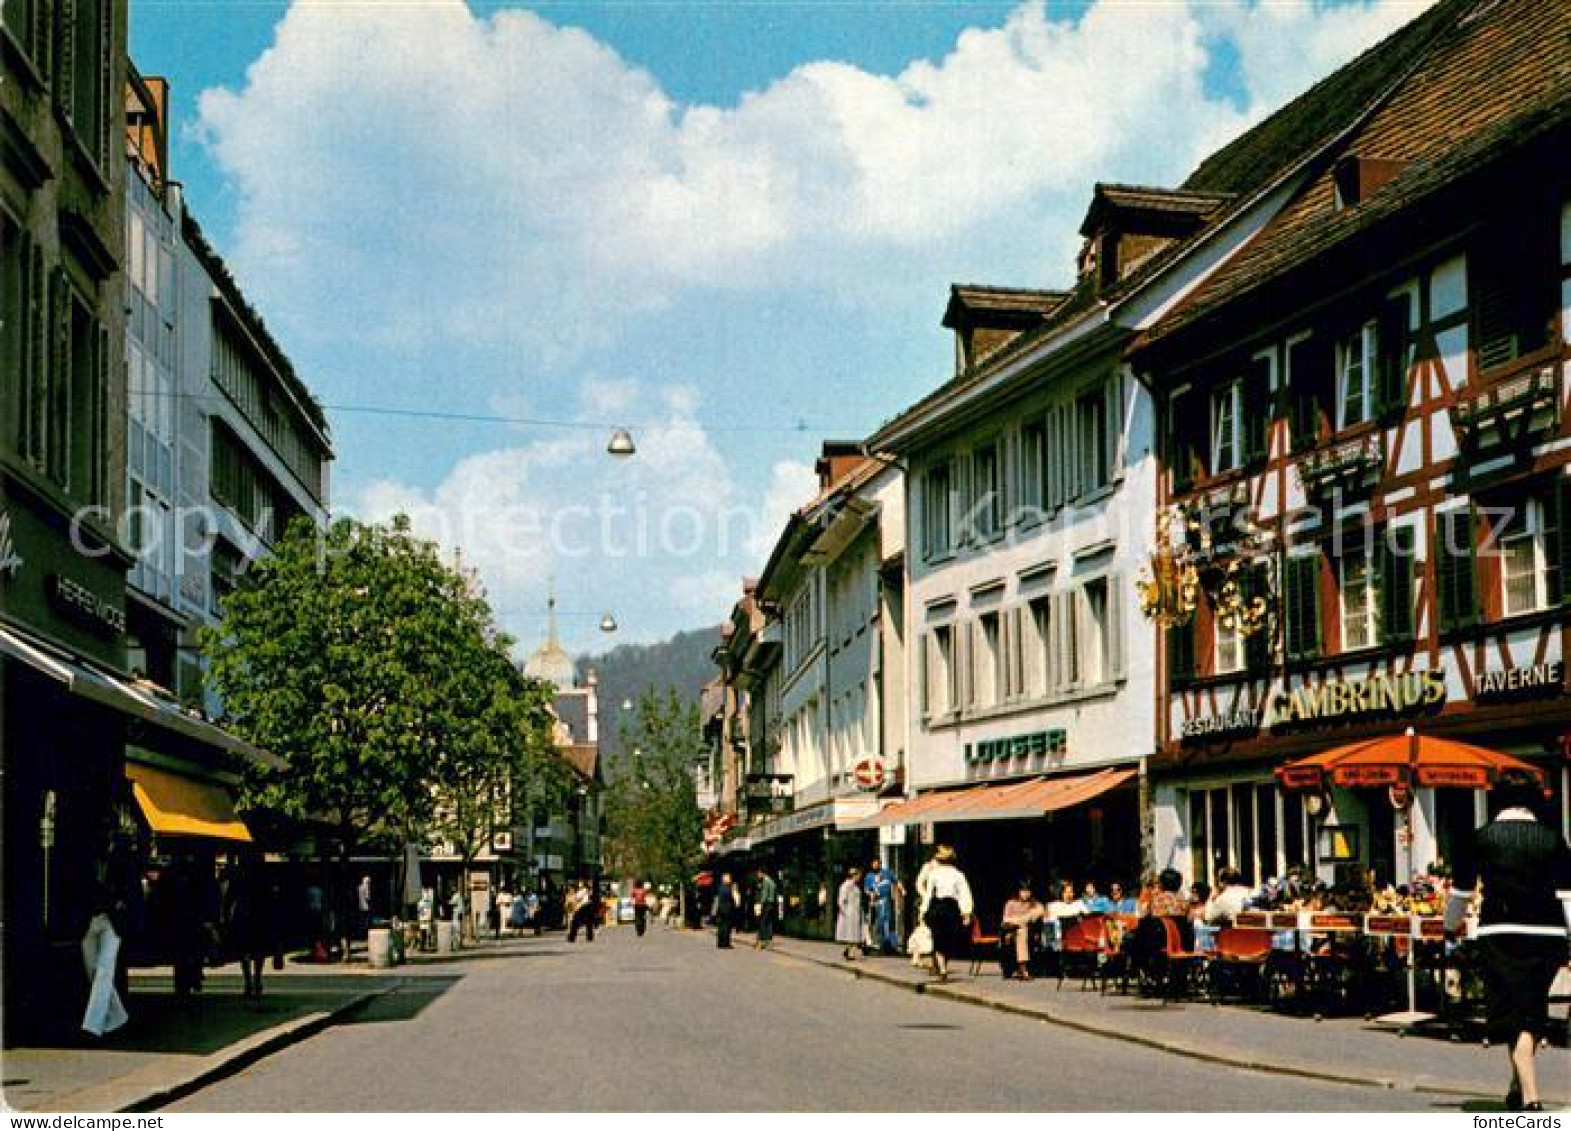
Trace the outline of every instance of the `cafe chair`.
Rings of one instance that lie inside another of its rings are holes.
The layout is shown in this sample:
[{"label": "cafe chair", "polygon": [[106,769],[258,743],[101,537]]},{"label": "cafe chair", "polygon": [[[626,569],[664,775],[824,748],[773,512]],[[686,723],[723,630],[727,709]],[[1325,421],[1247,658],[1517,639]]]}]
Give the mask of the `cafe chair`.
[{"label": "cafe chair", "polygon": [[978,916],[972,915],[971,932],[969,949],[970,965],[969,975],[974,978],[979,974],[984,963],[988,961],[1002,961],[1003,956],[1001,934],[997,933],[989,935],[984,933]]}]

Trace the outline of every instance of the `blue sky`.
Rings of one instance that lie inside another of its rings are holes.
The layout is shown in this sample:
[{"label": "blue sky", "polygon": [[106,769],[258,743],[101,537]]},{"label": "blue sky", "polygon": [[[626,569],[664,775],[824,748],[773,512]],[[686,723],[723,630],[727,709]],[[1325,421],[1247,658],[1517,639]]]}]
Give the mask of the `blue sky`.
[{"label": "blue sky", "polygon": [[[1260,3],[1249,0],[1100,0],[1094,3],[603,3],[507,4],[132,0],[131,43],[137,65],[174,83],[174,171],[197,215],[330,413],[338,449],[334,502],[371,518],[404,509],[478,567],[506,624],[527,644],[539,637],[546,577],[556,578],[569,648],[603,647],[594,624],[609,609],[636,641],[719,620],[788,509],[806,500],[815,448],[823,437],[857,438],[948,376],[952,349],[937,325],[950,281],[1052,286],[1068,282],[1080,216],[1096,179],[1174,184],[1208,151],[1422,9],[1426,0]],[[610,423],[635,425],[640,455],[618,464],[600,452]],[[514,423],[377,415],[374,408],[498,416]]]}]

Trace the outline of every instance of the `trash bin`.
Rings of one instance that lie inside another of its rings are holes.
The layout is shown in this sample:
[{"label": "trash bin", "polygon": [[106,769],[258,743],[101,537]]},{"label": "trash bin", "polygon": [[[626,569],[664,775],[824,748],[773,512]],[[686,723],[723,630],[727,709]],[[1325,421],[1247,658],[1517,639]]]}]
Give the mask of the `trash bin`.
[{"label": "trash bin", "polygon": [[438,954],[452,954],[455,949],[455,939],[454,924],[448,920],[439,920],[436,924],[436,950]]},{"label": "trash bin", "polygon": [[388,927],[370,928],[367,935],[368,963],[372,968],[386,968],[392,966],[392,933]]}]

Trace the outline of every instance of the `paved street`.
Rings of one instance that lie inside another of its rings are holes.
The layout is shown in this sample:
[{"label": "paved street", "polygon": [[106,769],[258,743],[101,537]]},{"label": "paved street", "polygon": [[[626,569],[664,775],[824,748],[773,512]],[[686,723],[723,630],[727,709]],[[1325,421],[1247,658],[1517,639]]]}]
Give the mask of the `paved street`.
[{"label": "paved street", "polygon": [[968,1005],[928,998],[783,957],[716,950],[707,938],[655,929],[642,941],[626,928],[605,933],[591,946],[570,947],[558,935],[516,953],[443,966],[459,980],[412,977],[357,1017],[191,1096],[170,1111],[366,1110],[1350,1110],[1460,1110],[1457,1101],[1404,1092],[1327,1084],[1216,1066]]}]

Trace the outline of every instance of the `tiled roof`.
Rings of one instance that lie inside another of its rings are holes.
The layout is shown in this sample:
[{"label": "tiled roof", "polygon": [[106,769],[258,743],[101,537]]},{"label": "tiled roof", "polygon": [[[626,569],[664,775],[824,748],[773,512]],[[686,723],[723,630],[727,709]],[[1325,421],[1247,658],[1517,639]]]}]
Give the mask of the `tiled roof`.
[{"label": "tiled roof", "polygon": [[1207,218],[1232,198],[1232,194],[1203,192],[1100,182],[1095,186],[1092,200],[1080,229],[1081,236],[1091,236],[1103,211],[1110,209],[1189,216],[1201,220]]},{"label": "tiled roof", "polygon": [[1475,0],[1446,0],[1369,49],[1227,145],[1208,156],[1180,187],[1199,192],[1251,195],[1272,182],[1285,169],[1336,137],[1358,120],[1370,105],[1419,60],[1436,32],[1454,23],[1461,12],[1472,6]]},{"label": "tiled roof", "polygon": [[950,291],[950,298],[942,324],[950,326],[958,309],[1028,315],[1046,315],[1065,300],[1066,291],[998,287],[973,284],[952,284]]},{"label": "tiled roof", "polygon": [[[1148,342],[1167,337],[1242,295],[1255,290],[1476,171],[1502,154],[1571,123],[1571,0],[1451,0],[1416,23],[1429,25],[1438,17],[1445,25],[1428,39],[1429,51],[1418,66],[1334,152],[1327,152],[1303,188],[1252,242],[1148,334]],[[1366,201],[1336,209],[1332,174],[1334,158],[1344,153],[1405,163],[1401,172]]]}]

